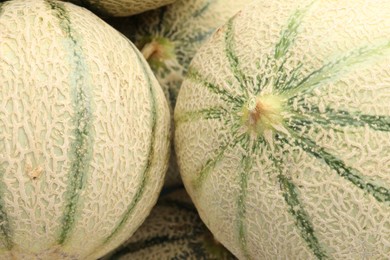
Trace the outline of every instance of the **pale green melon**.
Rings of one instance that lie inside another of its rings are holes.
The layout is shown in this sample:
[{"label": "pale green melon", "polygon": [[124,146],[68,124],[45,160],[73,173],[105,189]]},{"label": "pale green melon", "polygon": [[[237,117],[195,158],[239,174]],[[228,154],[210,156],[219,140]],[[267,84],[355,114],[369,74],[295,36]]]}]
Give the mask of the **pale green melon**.
[{"label": "pale green melon", "polygon": [[[173,4],[132,17],[123,20],[117,19],[110,19],[116,28],[134,42],[134,43],[142,52],[147,59],[161,86],[172,108],[172,116],[178,92],[189,64],[198,49],[218,27],[222,25],[232,16],[251,0],[178,0]],[[171,157],[165,183],[166,187],[181,184],[174,151],[172,146]]]},{"label": "pale green melon", "polygon": [[181,259],[216,259],[220,260],[229,259],[234,259],[236,258],[218,242],[213,237],[201,220],[190,198],[184,189],[181,188],[162,195],[148,217],[142,225],[127,242],[113,252],[103,258],[102,260],[115,259],[128,260]]},{"label": "pale green melon", "polygon": [[213,35],[199,51],[193,60],[179,94],[175,110],[175,147],[183,181],[203,220],[220,242],[241,259],[387,259],[390,255],[390,11],[390,1],[347,0],[341,1],[319,0],[290,0],[272,1],[258,0],[237,15]]},{"label": "pale green melon", "polygon": [[61,0],[74,3],[92,10],[101,15],[107,16],[122,17],[128,16],[140,13],[150,10],[158,8],[165,5],[170,4],[177,0]]},{"label": "pale green melon", "polygon": [[0,259],[96,259],[119,245],[129,237],[144,220],[155,203],[162,185],[167,165],[169,150],[169,109],[162,90],[139,51],[124,37],[92,13],[69,3],[35,0],[15,0],[0,4],[0,223]]}]

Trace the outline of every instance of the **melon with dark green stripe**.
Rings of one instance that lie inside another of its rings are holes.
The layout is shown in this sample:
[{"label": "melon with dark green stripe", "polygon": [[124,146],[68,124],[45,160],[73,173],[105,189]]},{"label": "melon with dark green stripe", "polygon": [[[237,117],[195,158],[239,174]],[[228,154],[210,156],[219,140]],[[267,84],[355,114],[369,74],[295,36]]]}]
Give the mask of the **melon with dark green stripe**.
[{"label": "melon with dark green stripe", "polygon": [[162,195],[148,217],[139,229],[134,233],[132,237],[121,246],[111,253],[105,256],[102,260],[115,259],[128,260],[167,259],[205,259],[232,260],[237,259],[217,241],[203,223],[200,218],[190,198],[183,187]]},{"label": "melon with dark green stripe", "polygon": [[96,258],[111,250],[128,238],[145,219],[155,202],[162,185],[169,151],[169,109],[163,93],[146,62],[134,46],[120,34],[89,11],[68,3],[36,0],[16,0],[0,4],[0,204],[0,258],[40,258],[44,259],[75,258]]},{"label": "melon with dark green stripe", "polygon": [[217,238],[240,259],[386,259],[390,254],[390,22],[390,2],[385,0],[310,1],[302,0],[263,1],[258,0],[234,17],[211,37],[208,43],[201,48],[193,60],[179,94],[175,110],[175,142],[179,165],[183,180],[203,220]]},{"label": "melon with dark green stripe", "polygon": [[[135,16],[124,19],[111,19],[115,27],[135,43],[135,45],[139,48],[150,65],[166,96],[172,108],[172,116],[178,92],[184,76],[191,60],[199,48],[218,27],[222,25],[233,15],[241,9],[244,5],[249,3],[251,0],[177,0],[172,4]],[[179,172],[177,168],[176,158],[172,147],[171,157],[166,177],[165,186],[176,186],[181,183]]]}]

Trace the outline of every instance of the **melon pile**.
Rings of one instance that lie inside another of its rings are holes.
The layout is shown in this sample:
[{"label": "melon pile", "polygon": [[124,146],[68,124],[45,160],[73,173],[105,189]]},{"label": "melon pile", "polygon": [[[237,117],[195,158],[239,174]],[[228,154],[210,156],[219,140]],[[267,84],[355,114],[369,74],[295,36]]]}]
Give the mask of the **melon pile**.
[{"label": "melon pile", "polygon": [[390,249],[390,2],[386,0],[280,0],[276,1],[252,0],[0,0],[0,259],[364,259],[389,259]]}]

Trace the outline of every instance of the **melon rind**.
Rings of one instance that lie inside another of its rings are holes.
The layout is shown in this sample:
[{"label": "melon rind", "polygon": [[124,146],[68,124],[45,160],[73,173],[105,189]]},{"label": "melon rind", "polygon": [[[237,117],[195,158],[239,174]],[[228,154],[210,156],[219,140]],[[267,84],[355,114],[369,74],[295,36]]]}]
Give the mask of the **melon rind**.
[{"label": "melon rind", "polygon": [[212,36],[194,57],[179,93],[175,109],[175,149],[183,181],[203,220],[216,237],[221,242],[240,259],[386,259],[390,254],[390,106],[390,19],[390,5],[388,1],[323,1],[298,0],[269,1],[257,0],[238,14]]},{"label": "melon rind", "polygon": [[0,258],[52,259],[65,258],[84,258],[95,259],[119,245],[131,235],[144,220],[155,203],[163,183],[169,153],[170,123],[168,104],[160,87],[143,57],[132,43],[92,13],[73,4],[53,1],[16,0],[3,3],[0,7],[0,108],[0,219]]}]

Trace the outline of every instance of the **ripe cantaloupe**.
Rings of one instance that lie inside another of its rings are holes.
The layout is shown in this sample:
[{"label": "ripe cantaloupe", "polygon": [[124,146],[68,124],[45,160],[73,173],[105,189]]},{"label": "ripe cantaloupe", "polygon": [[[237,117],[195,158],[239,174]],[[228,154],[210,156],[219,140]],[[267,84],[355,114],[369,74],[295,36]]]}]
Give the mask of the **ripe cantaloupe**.
[{"label": "ripe cantaloupe", "polygon": [[140,52],[123,36],[89,11],[69,3],[37,0],[14,0],[0,4],[0,221],[0,258],[51,259],[80,258],[95,259],[119,245],[130,236],[144,220],[157,200],[167,166],[170,133],[169,126],[169,109],[162,90]]},{"label": "ripe cantaloupe", "polygon": [[390,2],[386,0],[359,0],[331,1],[325,0],[289,0],[273,1],[257,0],[216,32],[194,57],[179,93],[175,111],[175,146],[179,165],[185,186],[195,203],[203,220],[217,238],[240,259],[388,259],[390,252]]}]

